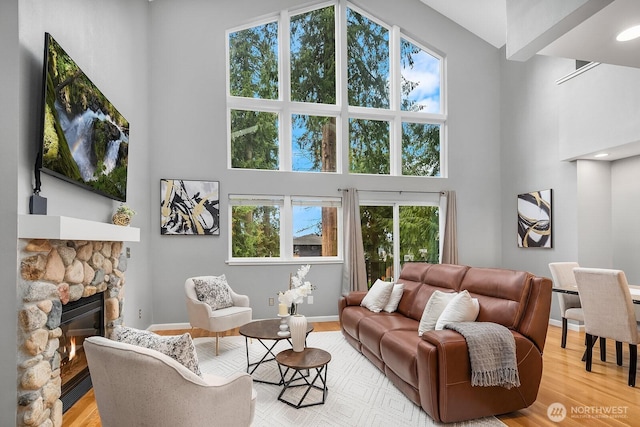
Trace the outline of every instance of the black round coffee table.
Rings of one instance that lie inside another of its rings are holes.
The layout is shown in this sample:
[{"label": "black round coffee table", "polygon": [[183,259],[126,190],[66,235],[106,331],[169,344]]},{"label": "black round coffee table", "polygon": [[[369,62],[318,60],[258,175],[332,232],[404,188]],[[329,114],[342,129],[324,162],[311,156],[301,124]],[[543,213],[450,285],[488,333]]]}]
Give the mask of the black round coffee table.
[{"label": "black round coffee table", "polygon": [[[280,340],[286,340],[291,344],[290,337],[284,337],[277,335],[280,330],[281,319],[267,319],[254,321],[244,325],[239,328],[239,334],[245,336],[245,341],[247,364],[247,372],[252,376],[254,381],[263,383],[279,385],[283,384],[283,380],[276,382],[258,379],[253,376],[256,370],[262,363],[274,360],[276,356],[273,350]],[[249,355],[249,346],[248,339],[256,339],[266,350],[265,354],[256,362],[251,362]],[[307,323],[307,336],[313,329],[313,323]],[[265,341],[273,341],[269,346]]]}]

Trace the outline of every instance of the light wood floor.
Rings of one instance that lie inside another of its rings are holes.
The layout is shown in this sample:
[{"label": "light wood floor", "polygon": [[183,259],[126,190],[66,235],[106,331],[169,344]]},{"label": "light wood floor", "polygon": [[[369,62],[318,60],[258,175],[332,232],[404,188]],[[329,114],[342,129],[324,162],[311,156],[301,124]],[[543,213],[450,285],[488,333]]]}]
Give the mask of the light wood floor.
[{"label": "light wood floor", "polygon": [[[586,372],[581,357],[584,350],[584,334],[569,330],[566,349],[560,347],[560,327],[549,326],[545,349],[543,377],[537,400],[533,405],[526,409],[498,417],[502,421],[509,426],[564,426],[604,425],[619,426],[632,425],[640,422],[640,375],[637,388],[632,388],[627,385],[628,366],[628,347],[625,345],[625,356],[623,366],[619,368],[615,363],[615,347],[611,341],[607,349],[607,362],[600,362],[599,357],[599,347],[596,343],[592,372]],[[63,415],[63,423],[64,427],[100,427],[101,423],[95,402],[93,390],[91,390]],[[567,417],[559,424],[550,421],[547,415],[547,408],[554,403],[562,403],[568,411]],[[314,331],[330,331],[339,330],[339,322],[314,322]],[[207,336],[206,332],[199,330],[191,331],[194,337]],[[172,335],[186,332],[185,331],[159,331],[163,335]],[[610,416],[613,410],[617,413],[617,417]],[[236,330],[230,334],[237,334]]]}]

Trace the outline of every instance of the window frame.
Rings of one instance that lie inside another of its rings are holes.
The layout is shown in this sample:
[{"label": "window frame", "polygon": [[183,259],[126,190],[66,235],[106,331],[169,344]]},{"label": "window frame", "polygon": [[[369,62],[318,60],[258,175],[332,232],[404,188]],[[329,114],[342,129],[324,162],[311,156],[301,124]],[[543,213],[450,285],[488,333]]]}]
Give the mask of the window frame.
[{"label": "window frame", "polygon": [[[311,264],[343,263],[343,227],[342,198],[331,196],[252,195],[228,194],[228,229],[233,230],[233,206],[250,205],[271,204],[280,206],[280,257],[233,257],[233,233],[229,232],[229,240],[227,260],[227,264],[232,265],[297,264],[304,262]],[[300,206],[324,206],[337,208],[337,256],[310,256],[298,257],[294,256],[293,243],[293,205]]]},{"label": "window frame", "polygon": [[393,281],[397,280],[401,268],[400,251],[400,215],[399,211],[401,206],[426,206],[437,207],[439,210],[439,257],[438,261],[441,262],[446,218],[446,205],[443,205],[443,199],[440,192],[399,192],[399,194],[391,195],[387,194],[392,192],[383,192],[379,193],[373,192],[361,191],[359,206],[391,206],[393,210],[393,262],[394,274]]}]

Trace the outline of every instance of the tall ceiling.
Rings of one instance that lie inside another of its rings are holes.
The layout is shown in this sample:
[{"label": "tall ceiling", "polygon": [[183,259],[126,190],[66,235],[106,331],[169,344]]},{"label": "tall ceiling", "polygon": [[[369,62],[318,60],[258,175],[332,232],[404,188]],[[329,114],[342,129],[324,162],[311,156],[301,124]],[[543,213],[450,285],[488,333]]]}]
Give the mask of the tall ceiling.
[{"label": "tall ceiling", "polygon": [[[640,68],[640,39],[626,42],[618,42],[614,39],[619,32],[633,25],[640,25],[640,0],[573,0],[577,12],[562,21],[551,26],[531,44],[532,52],[544,55],[634,67]],[[550,12],[557,7],[552,2],[569,0],[539,0],[535,2],[528,0],[420,0],[425,4],[468,30],[497,48],[507,45],[508,53],[510,40],[516,39],[521,35],[512,33],[519,31],[519,26],[509,25],[511,20],[516,23],[523,8],[533,8],[533,13]],[[544,21],[547,16],[539,16],[539,21]],[[531,21],[531,13],[526,16]],[[513,32],[508,34],[507,27]]]}]

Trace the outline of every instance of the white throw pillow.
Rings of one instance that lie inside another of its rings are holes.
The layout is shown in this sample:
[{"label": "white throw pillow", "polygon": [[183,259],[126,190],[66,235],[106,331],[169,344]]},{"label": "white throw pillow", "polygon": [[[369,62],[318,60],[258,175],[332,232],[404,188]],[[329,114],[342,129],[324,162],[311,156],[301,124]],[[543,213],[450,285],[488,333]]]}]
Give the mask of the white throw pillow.
[{"label": "white throw pillow", "polygon": [[394,284],[389,300],[385,307],[384,306],[383,311],[391,313],[396,310],[400,301],[402,297],[404,288],[404,284]]},{"label": "white throw pillow", "polygon": [[435,330],[438,319],[449,303],[458,293],[444,292],[436,290],[429,299],[426,305],[419,325],[418,332],[419,336],[422,336],[425,331]]},{"label": "white throw pillow", "polygon": [[386,282],[378,279],[369,290],[361,302],[361,306],[368,308],[371,312],[380,312],[387,305],[393,289],[394,284],[391,282]]},{"label": "white throw pillow", "polygon": [[464,322],[475,321],[479,313],[479,303],[476,298],[472,298],[467,290],[464,290],[453,298],[446,307],[438,319],[435,330],[442,330],[446,324],[456,322]]}]

